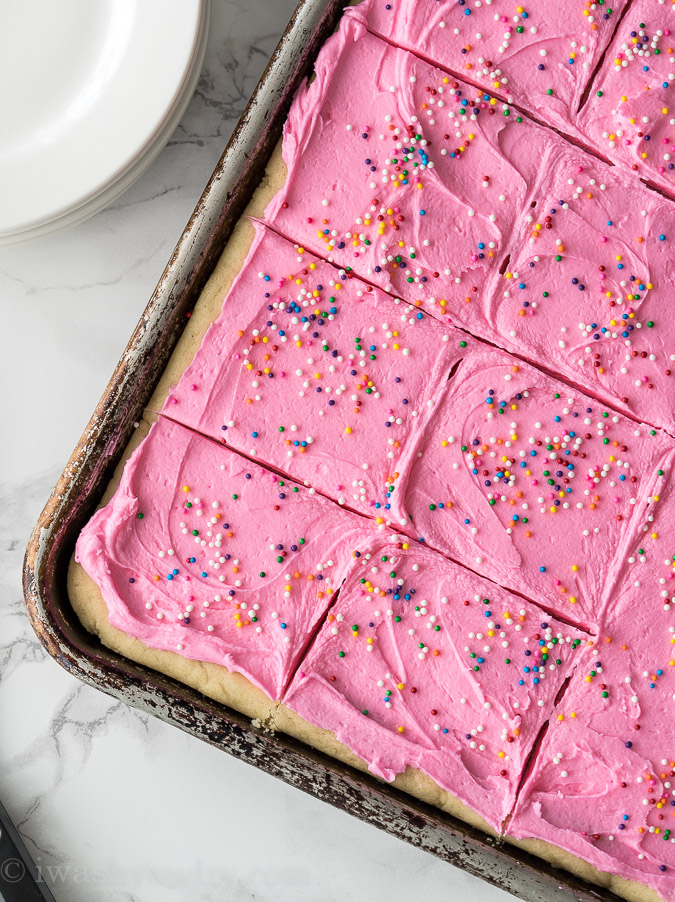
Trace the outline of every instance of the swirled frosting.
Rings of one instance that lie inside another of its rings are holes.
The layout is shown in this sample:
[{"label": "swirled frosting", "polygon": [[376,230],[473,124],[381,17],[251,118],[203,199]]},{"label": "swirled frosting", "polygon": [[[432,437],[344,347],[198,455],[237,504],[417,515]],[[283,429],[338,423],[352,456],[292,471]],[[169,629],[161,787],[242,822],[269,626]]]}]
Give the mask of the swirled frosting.
[{"label": "swirled frosting", "polygon": [[541,118],[545,123],[575,134],[576,114],[587,86],[627,2],[599,3],[594,0],[558,0],[554,2],[516,5],[504,0],[365,0],[352,12],[376,33],[500,96]]},{"label": "swirled frosting", "polygon": [[554,152],[560,140],[488,95],[368,33],[354,17],[344,16],[340,29],[324,46],[315,65],[315,80],[298,92],[284,127],[283,157],[288,169],[286,183],[266,209],[266,217],[280,230],[313,251],[434,314],[483,334],[481,304],[486,281],[503,261],[516,215],[525,207],[548,155]]},{"label": "swirled frosting", "polygon": [[672,203],[626,178],[625,174],[571,147],[559,155],[537,192],[536,207],[523,214],[512,245],[509,265],[493,298],[489,318],[508,347],[560,374],[643,421],[675,431],[675,335],[672,328],[672,248],[675,237],[675,210]]},{"label": "swirled frosting", "polygon": [[155,648],[173,651],[193,660],[213,662],[240,673],[274,699],[279,698],[311,636],[346,575],[353,549],[363,542],[364,520],[317,496],[313,490],[293,484],[162,417],[127,462],[118,488],[110,502],[93,516],[78,538],[75,557],[100,588],[113,626]]},{"label": "swirled frosting", "polygon": [[579,129],[608,157],[643,178],[651,181],[671,194],[675,194],[675,119],[671,90],[675,76],[675,8],[672,3],[655,0],[636,0],[629,8],[606,55],[604,62],[579,118]]},{"label": "swirled frosting", "polygon": [[675,897],[675,721],[672,716],[675,705],[675,498],[672,477],[640,505],[640,527],[622,561],[614,602],[591,659],[575,674],[550,723],[533,770],[525,783],[508,830],[515,837],[535,837],[564,848],[602,870],[649,885],[668,901]]},{"label": "swirled frosting", "polygon": [[211,325],[203,344],[163,407],[164,414],[314,486],[327,496],[386,522],[400,470],[399,461],[405,448],[415,448],[453,364],[466,349],[467,337],[404,303],[396,303],[380,291],[348,276],[258,224],[256,237],[246,263],[228,295],[219,318]]},{"label": "swirled frosting", "polygon": [[362,546],[337,600],[286,693],[284,703],[312,723],[330,730],[368,763],[370,771],[389,781],[408,767],[419,768],[477,812],[497,831],[511,810],[520,778],[538,733],[552,711],[556,695],[586,651],[587,636],[543,614],[539,609],[430,551],[393,536]]},{"label": "swirled frosting", "polygon": [[673,443],[656,430],[633,422],[526,364],[493,349],[474,349],[457,368],[410,466],[402,465],[407,477],[394,498],[403,509],[401,521],[411,518],[415,536],[477,571],[583,626],[596,627],[608,603],[608,590],[623,548],[636,532],[635,506],[665,464]]},{"label": "swirled frosting", "polygon": [[[195,358],[167,399],[159,421],[129,461],[116,494],[82,531],[75,556],[101,588],[112,625],[154,647],[236,670],[314,725],[331,731],[385,780],[417,767],[498,830],[548,841],[611,873],[641,881],[675,902],[673,813],[675,661],[675,512],[671,319],[673,203],[640,185],[630,170],[672,191],[670,81],[673,4],[562,2],[510,8],[501,0],[368,0],[350,12],[318,56],[315,78],[299,90],[284,130],[285,185],[269,206],[242,269]],[[511,102],[592,143],[620,165],[610,168],[518,112]]]}]

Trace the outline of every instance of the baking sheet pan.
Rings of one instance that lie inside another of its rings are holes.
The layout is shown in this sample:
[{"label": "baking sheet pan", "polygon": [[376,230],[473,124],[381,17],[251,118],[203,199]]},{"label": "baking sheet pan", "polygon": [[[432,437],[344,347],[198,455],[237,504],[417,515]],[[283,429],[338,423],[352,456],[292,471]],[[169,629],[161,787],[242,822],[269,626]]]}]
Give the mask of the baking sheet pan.
[{"label": "baking sheet pan", "polygon": [[515,847],[497,840],[402,792],[317,751],[284,734],[265,732],[244,716],[210,700],[185,685],[112,652],[81,626],[70,605],[66,585],[67,570],[77,535],[97,505],[183,329],[189,314],[261,177],[278,138],[295,89],[309,71],[319,49],[338,23],[344,0],[301,0],[177,245],[102,398],[38,520],[26,552],[23,577],[25,602],[32,626],[49,654],[79,679],[160,718],[305,791],[530,902],[619,902],[618,897],[570,875]]}]

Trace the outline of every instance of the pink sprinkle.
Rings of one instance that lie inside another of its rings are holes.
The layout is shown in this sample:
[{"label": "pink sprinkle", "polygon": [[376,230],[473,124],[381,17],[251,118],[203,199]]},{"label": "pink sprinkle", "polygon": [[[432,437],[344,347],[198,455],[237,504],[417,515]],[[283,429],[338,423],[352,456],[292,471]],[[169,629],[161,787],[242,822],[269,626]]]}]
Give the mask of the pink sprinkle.
[{"label": "pink sprinkle", "polygon": [[607,238],[608,237],[604,236],[605,235],[601,236],[601,241],[602,243],[606,243],[608,239]]},{"label": "pink sprinkle", "polygon": [[584,171],[583,168],[583,166],[578,166],[576,171],[580,173]]},{"label": "pink sprinkle", "polygon": [[173,396],[170,400],[170,403],[175,405],[176,404],[178,403],[177,399],[174,397]]},{"label": "pink sprinkle", "polygon": [[340,484],[336,486],[336,487],[338,491],[342,491],[343,487],[344,486]]},{"label": "pink sprinkle", "polygon": [[310,224],[313,222],[313,219],[310,217],[307,218],[307,223]]},{"label": "pink sprinkle", "polygon": [[191,384],[190,388],[192,391],[196,391],[197,389],[197,388],[196,384]]}]

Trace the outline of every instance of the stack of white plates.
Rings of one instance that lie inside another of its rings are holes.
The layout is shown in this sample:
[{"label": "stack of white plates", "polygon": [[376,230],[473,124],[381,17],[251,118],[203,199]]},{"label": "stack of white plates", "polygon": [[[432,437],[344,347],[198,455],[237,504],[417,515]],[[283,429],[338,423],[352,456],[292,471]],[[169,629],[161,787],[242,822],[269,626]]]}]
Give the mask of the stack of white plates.
[{"label": "stack of white plates", "polygon": [[169,140],[193,94],[203,61],[209,24],[209,0],[3,0],[0,9],[0,155],[0,245],[16,244],[82,221],[110,204],[148,168]]}]

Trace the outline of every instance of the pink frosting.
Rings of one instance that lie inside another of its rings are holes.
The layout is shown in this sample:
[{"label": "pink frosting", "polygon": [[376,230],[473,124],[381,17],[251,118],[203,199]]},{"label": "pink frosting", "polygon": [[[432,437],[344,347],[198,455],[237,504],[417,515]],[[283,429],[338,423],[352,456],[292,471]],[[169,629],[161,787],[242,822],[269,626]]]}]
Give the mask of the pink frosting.
[{"label": "pink frosting", "polygon": [[412,517],[414,534],[459,561],[578,624],[595,626],[608,602],[608,591],[622,547],[636,534],[635,503],[649,491],[672,446],[670,438],[611,411],[579,392],[498,351],[475,348],[457,368],[411,465],[403,464],[407,479],[394,495],[397,505],[391,516]]},{"label": "pink frosting", "polygon": [[394,300],[291,244],[259,224],[257,234],[246,263],[228,295],[221,314],[209,330],[200,350],[163,407],[164,414],[314,486],[327,496],[370,515],[387,520],[389,499],[397,481],[400,457],[405,449],[413,453],[453,364],[464,352],[465,336],[403,303]]},{"label": "pink frosting", "polygon": [[583,0],[559,0],[555,2],[518,5],[506,0],[365,0],[351,13],[364,20],[373,31],[488,90],[533,113],[549,124],[575,134],[576,114],[585,90],[628,0],[601,5]]},{"label": "pink frosting", "polygon": [[176,424],[160,418],[127,463],[119,486],[111,501],[94,515],[77,540],[76,558],[99,585],[113,626],[142,640],[149,647],[173,651],[191,659],[216,663],[243,674],[272,698],[279,698],[313,632],[345,577],[353,549],[362,544],[365,521],[303,488],[284,480]]},{"label": "pink frosting", "polygon": [[431,552],[390,537],[363,546],[329,616],[285,695],[285,703],[309,721],[330,730],[368,763],[370,771],[389,781],[408,767],[419,768],[480,814],[497,831],[512,808],[526,760],[564,682],[587,653],[587,638],[581,633],[542,614],[541,610]]},{"label": "pink frosting", "polygon": [[352,17],[344,16],[339,32],[326,43],[317,60],[315,80],[297,94],[284,129],[283,156],[288,168],[287,182],[266,209],[266,217],[294,240],[385,289],[455,323],[482,332],[481,298],[487,278],[500,267],[517,214],[525,207],[539,177],[540,168],[561,140],[484,94],[369,33]]},{"label": "pink frosting", "polygon": [[675,495],[671,476],[666,486],[640,506],[640,529],[624,558],[616,599],[589,666],[576,673],[552,720],[534,767],[523,788],[509,831],[515,837],[536,837],[569,850],[603,870],[648,884],[667,900],[675,899],[675,781],[675,721],[672,715],[675,696],[675,564]]},{"label": "pink frosting", "polygon": [[[161,418],[129,461],[115,496],[83,529],[75,556],[100,586],[112,624],[148,645],[227,666],[347,744],[387,781],[408,767],[420,768],[498,829],[548,840],[613,873],[640,880],[675,902],[674,813],[675,590],[675,444],[659,427],[675,430],[670,343],[673,217],[670,203],[641,187],[625,166],[672,190],[669,92],[673,9],[653,0],[636,0],[626,15],[578,120],[587,137],[622,166],[611,170],[509,107],[510,99],[571,132],[588,78],[624,8],[567,1],[521,9],[496,1],[424,0],[370,0],[348,13],[318,57],[315,79],[296,96],[283,136],[288,181],[265,211],[274,231],[259,223],[249,256],[195,359],[167,400]],[[367,27],[479,83],[481,90],[368,32]],[[467,334],[475,334],[561,375],[569,384]]]},{"label": "pink frosting", "polygon": [[537,361],[646,422],[675,431],[675,339],[672,329],[672,250],[675,239],[675,211],[673,203],[627,179],[624,174],[571,147],[559,157],[538,190],[537,207],[524,214],[511,249],[510,263],[493,298],[489,318],[509,348]]},{"label": "pink frosting", "polygon": [[606,55],[602,68],[579,118],[579,127],[595,143],[602,153],[675,195],[675,111],[671,86],[674,78],[673,57],[675,30],[675,7],[670,3],[662,3],[657,0],[636,0],[627,12]]}]

